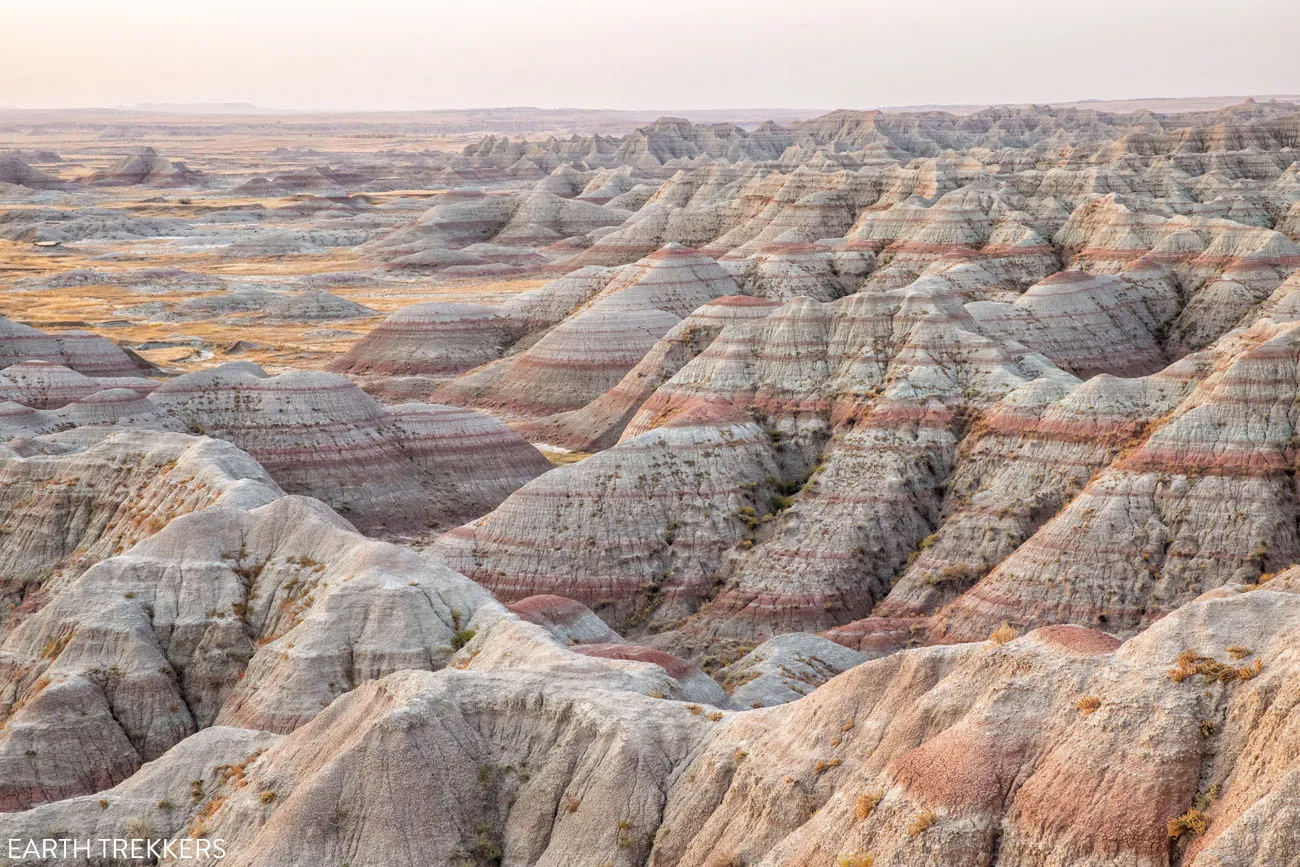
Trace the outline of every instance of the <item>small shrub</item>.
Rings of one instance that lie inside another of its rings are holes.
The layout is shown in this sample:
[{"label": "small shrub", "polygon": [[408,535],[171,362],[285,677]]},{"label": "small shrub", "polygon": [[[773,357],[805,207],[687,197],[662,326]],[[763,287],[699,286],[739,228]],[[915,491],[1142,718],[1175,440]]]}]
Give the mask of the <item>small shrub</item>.
[{"label": "small shrub", "polygon": [[1238,667],[1218,661],[1189,649],[1180,654],[1176,660],[1175,666],[1167,671],[1168,678],[1175,683],[1181,683],[1193,676],[1200,675],[1205,683],[1218,682],[1227,682],[1252,679],[1262,671],[1264,665],[1258,658],[1251,664]]},{"label": "small shrub", "polygon": [[1233,645],[1226,648],[1227,653],[1233,660],[1240,660],[1252,655],[1251,649],[1240,645]]},{"label": "small shrub", "polygon": [[152,826],[146,821],[142,819],[133,819],[126,824],[125,829],[125,838],[136,840],[152,838],[153,832]]},{"label": "small shrub", "polygon": [[831,769],[842,765],[842,759],[838,758],[834,758],[829,760],[817,760],[814,765],[814,773],[819,775]]},{"label": "small shrub", "polygon": [[870,855],[855,851],[850,853],[844,853],[839,856],[837,863],[837,867],[874,867],[874,857]]},{"label": "small shrub", "polygon": [[1202,835],[1208,827],[1209,821],[1200,809],[1192,808],[1177,818],[1170,820],[1167,826],[1168,836],[1172,839],[1179,839],[1185,834]]},{"label": "small shrub", "polygon": [[1258,675],[1263,669],[1263,662],[1257,658],[1252,664],[1239,667],[1236,671],[1237,678],[1244,681],[1252,679]]},{"label": "small shrub", "polygon": [[883,791],[879,790],[865,793],[858,796],[855,808],[855,815],[858,820],[865,820],[871,815],[879,804],[883,797]]},{"label": "small shrub", "polygon": [[169,799],[163,799],[157,802],[156,807],[162,810],[170,810],[174,809],[174,805]]},{"label": "small shrub", "polygon": [[996,645],[1003,645],[1019,637],[1019,632],[1007,622],[1005,621],[989,635],[989,641]]},{"label": "small shrub", "polygon": [[268,804],[273,803],[276,799],[276,793],[273,791],[265,791],[260,796],[258,801],[262,804]]},{"label": "small shrub", "polygon": [[1089,715],[1098,710],[1101,705],[1101,700],[1095,696],[1085,696],[1078,701],[1076,706],[1080,713],[1084,715]]},{"label": "small shrub", "polygon": [[937,818],[933,810],[926,808],[916,815],[908,830],[909,836],[916,837],[923,833],[936,824]]},{"label": "small shrub", "polygon": [[703,711],[701,706],[697,704],[693,704],[684,705],[686,710],[693,715],[700,715]]},{"label": "small shrub", "polygon": [[1194,800],[1194,809],[1204,812],[1208,811],[1214,802],[1218,799],[1220,790],[1217,783],[1204,792],[1198,792]]}]

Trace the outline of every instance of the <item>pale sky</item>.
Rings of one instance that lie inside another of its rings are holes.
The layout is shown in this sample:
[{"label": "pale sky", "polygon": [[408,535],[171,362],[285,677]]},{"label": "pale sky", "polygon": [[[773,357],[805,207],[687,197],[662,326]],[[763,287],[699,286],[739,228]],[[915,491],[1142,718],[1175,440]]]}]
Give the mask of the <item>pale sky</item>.
[{"label": "pale sky", "polygon": [[146,102],[252,102],[264,107],[306,109],[412,109],[516,106],[653,109],[788,107],[867,108],[884,105],[985,103],[1300,92],[1300,3],[1295,0],[760,0],[145,0],[0,0],[0,106],[39,107],[117,106]]}]

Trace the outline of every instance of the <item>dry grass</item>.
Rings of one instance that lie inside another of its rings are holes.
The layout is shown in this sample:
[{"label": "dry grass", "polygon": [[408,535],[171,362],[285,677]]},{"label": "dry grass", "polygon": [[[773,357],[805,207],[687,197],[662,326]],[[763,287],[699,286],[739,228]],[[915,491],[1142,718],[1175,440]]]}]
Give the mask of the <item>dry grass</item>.
[{"label": "dry grass", "polygon": [[1261,660],[1257,659],[1249,665],[1239,667],[1236,671],[1237,679],[1243,681],[1252,679],[1262,672],[1263,664]]},{"label": "dry grass", "polygon": [[1100,708],[1102,702],[1097,696],[1086,696],[1079,699],[1076,706],[1080,713],[1084,715],[1090,715]]},{"label": "dry grass", "polygon": [[837,867],[874,867],[874,856],[856,851],[852,852],[844,853],[840,855],[837,861]]},{"label": "dry grass", "polygon": [[1263,662],[1257,659],[1249,665],[1237,666],[1218,661],[1189,649],[1180,654],[1173,667],[1167,671],[1167,678],[1176,683],[1181,683],[1190,678],[1198,675],[1202,677],[1204,683],[1243,681],[1253,679],[1263,671]]},{"label": "dry grass", "polygon": [[1226,648],[1227,654],[1234,660],[1240,660],[1252,655],[1252,649],[1241,645],[1232,645]]},{"label": "dry grass", "polygon": [[[169,339],[178,335],[199,339],[213,348],[206,359],[195,347],[181,346],[139,352],[152,363],[184,373],[233,360],[253,361],[274,373],[284,369],[321,369],[348,349],[358,337],[349,335],[323,335],[312,332],[339,330],[364,335],[393,311],[428,300],[499,302],[525,290],[544,285],[544,277],[468,280],[440,280],[436,278],[373,287],[329,286],[326,291],[377,310],[377,315],[353,319],[312,322],[263,322],[252,314],[179,322],[151,322],[142,316],[123,316],[115,311],[149,302],[175,303],[188,299],[223,295],[223,291],[142,293],[118,284],[95,284],[21,292],[5,292],[4,316],[46,330],[83,329],[129,345]],[[95,246],[59,248],[58,254],[39,252],[29,244],[0,240],[0,289],[24,278],[47,277],[82,268],[105,272],[151,268],[178,268],[195,273],[232,278],[284,278],[371,268],[371,263],[361,261],[354,248],[336,248],[324,254],[256,257],[232,260],[216,254],[172,251],[150,242],[108,242]],[[130,252],[121,262],[104,261],[95,255],[108,250]],[[223,350],[241,340],[255,346],[237,354],[223,354]],[[120,203],[133,212],[146,213],[150,206],[129,199]],[[123,324],[105,329],[98,324],[111,320]],[[576,454],[556,462],[571,462],[587,456]],[[279,200],[266,200],[268,208],[284,204]]]},{"label": "dry grass", "polygon": [[933,810],[926,808],[916,815],[908,830],[909,836],[916,837],[922,834],[935,825],[937,821],[937,817]]},{"label": "dry grass", "polygon": [[989,641],[995,645],[1003,645],[1019,637],[1019,631],[1011,626],[1008,622],[1004,621],[1001,626],[994,630],[989,636]]},{"label": "dry grass", "polygon": [[150,839],[153,835],[153,829],[151,824],[146,820],[138,818],[132,820],[127,823],[124,829],[124,835],[127,839],[136,840]]},{"label": "dry grass", "polygon": [[883,790],[875,790],[875,791],[864,793],[858,796],[855,807],[855,816],[860,821],[869,818],[883,798]]},{"label": "dry grass", "polygon": [[843,762],[841,758],[835,758],[828,760],[817,760],[814,764],[814,773],[820,775],[831,769],[836,768],[841,766]]},{"label": "dry grass", "polygon": [[1209,821],[1205,814],[1200,809],[1192,808],[1177,818],[1170,820],[1167,826],[1168,836],[1172,839],[1178,839],[1186,834],[1201,835],[1208,829]]},{"label": "dry grass", "polygon": [[562,451],[552,448],[540,448],[539,450],[553,466],[562,466],[579,462],[591,456],[591,452]]}]

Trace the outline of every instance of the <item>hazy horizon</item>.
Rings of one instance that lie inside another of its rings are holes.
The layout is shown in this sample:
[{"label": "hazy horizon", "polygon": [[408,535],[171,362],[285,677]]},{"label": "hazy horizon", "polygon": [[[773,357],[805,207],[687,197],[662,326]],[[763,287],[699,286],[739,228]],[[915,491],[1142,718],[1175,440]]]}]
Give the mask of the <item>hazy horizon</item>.
[{"label": "hazy horizon", "polygon": [[761,0],[662,0],[651,15],[614,15],[598,0],[568,0],[542,5],[506,0],[480,0],[474,4],[381,0],[361,11],[349,0],[181,0],[125,0],[112,4],[67,0],[56,11],[31,5],[5,10],[15,38],[0,59],[0,105],[13,108],[129,108],[141,104],[247,103],[276,111],[405,111],[537,106],[619,111],[871,108],[889,106],[1010,104],[1297,93],[1300,79],[1291,60],[1294,37],[1300,32],[1300,5],[1274,0],[1242,0],[1227,17],[1211,2],[1096,0],[1085,17],[1064,9],[993,0],[979,8],[945,1],[920,9],[864,0],[824,0],[811,7]]}]

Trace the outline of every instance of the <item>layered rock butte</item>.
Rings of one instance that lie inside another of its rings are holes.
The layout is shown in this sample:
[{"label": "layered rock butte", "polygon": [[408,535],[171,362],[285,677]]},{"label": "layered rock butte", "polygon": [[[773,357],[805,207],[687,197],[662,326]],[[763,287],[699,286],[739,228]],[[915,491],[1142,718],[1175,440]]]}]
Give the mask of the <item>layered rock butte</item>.
[{"label": "layered rock butte", "polygon": [[[995,108],[971,114],[850,112],[752,129],[666,118],[628,135],[518,141],[496,136],[422,161],[423,182],[448,188],[405,224],[368,235],[358,254],[393,273],[436,278],[524,271],[554,278],[502,303],[423,302],[395,312],[320,373],[228,364],[170,379],[104,337],[0,322],[0,837],[222,839],[232,865],[546,865],[710,867],[978,865],[1248,867],[1300,864],[1300,496],[1300,108],[1253,102],[1210,113],[1116,115],[1074,108]],[[145,150],[85,180],[86,186],[209,186],[220,182]],[[280,174],[256,188],[343,193],[377,173]],[[46,188],[49,179],[12,156],[4,182]],[[579,453],[554,468],[538,451]]]}]

